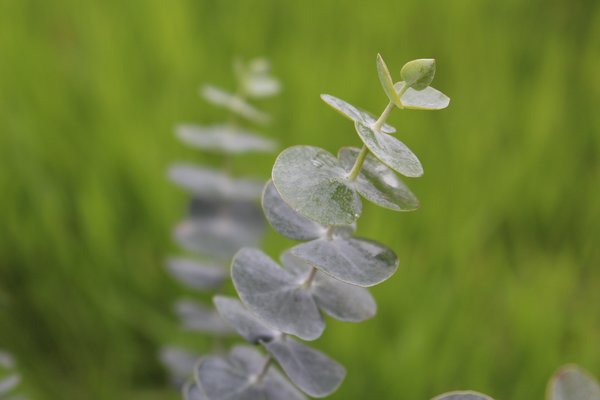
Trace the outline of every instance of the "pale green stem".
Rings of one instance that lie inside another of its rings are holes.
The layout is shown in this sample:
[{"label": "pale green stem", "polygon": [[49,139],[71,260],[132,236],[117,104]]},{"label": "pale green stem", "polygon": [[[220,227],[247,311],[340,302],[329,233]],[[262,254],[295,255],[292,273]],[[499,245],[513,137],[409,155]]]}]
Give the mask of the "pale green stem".
[{"label": "pale green stem", "polygon": [[312,283],[316,275],[317,269],[313,267],[312,266],[311,272],[310,270],[309,274],[302,284],[303,287],[308,288]]},{"label": "pale green stem", "polygon": [[269,369],[273,362],[273,358],[269,355],[268,357],[260,371],[257,375],[255,379],[256,382],[261,382],[262,380],[266,375]]},{"label": "pale green stem", "polygon": [[363,146],[349,174],[348,173],[348,178],[350,181],[354,181],[357,177],[361,169],[365,159],[369,151],[365,144]]},{"label": "pale green stem", "polygon": [[378,119],[372,126],[373,130],[378,131],[379,131],[387,119],[392,110],[394,109],[395,105],[390,101],[389,103],[382,113]]}]

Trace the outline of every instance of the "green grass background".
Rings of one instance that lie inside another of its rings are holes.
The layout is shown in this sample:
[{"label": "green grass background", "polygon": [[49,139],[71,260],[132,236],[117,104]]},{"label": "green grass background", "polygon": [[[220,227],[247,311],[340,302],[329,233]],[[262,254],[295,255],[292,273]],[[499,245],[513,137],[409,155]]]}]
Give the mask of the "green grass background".
[{"label": "green grass background", "polygon": [[[163,272],[163,257],[176,250],[170,239],[170,226],[182,216],[186,195],[165,180],[165,169],[173,160],[207,160],[176,142],[171,128],[180,121],[218,122],[227,115],[199,100],[197,85],[209,81],[232,89],[230,62],[234,56],[269,56],[286,89],[280,97],[261,106],[274,116],[274,123],[262,131],[284,145],[313,144],[335,152],[339,146],[360,144],[351,124],[325,106],[317,95],[327,92],[378,113],[386,104],[375,70],[375,55],[381,51],[395,76],[405,60],[434,56],[439,62],[434,85],[452,97],[451,107],[441,112],[398,111],[389,119],[425,165],[425,177],[409,182],[423,204],[418,213],[398,214],[367,205],[358,232],[387,244],[399,253],[402,265],[395,277],[373,290],[380,306],[377,318],[361,324],[329,323],[325,335],[315,344],[348,367],[348,378],[332,399],[426,399],[446,390],[469,387],[506,400],[542,399],[547,378],[562,363],[574,360],[600,376],[600,3],[592,0],[315,1],[83,0],[1,0],[0,5],[0,346],[11,350],[19,360],[27,393],[38,399],[174,399],[155,355],[160,344],[171,341],[206,345],[200,337],[180,334],[170,310],[171,302],[184,291]],[[274,156],[238,158],[235,168],[266,177]],[[276,255],[287,243],[271,232],[264,246]]]}]

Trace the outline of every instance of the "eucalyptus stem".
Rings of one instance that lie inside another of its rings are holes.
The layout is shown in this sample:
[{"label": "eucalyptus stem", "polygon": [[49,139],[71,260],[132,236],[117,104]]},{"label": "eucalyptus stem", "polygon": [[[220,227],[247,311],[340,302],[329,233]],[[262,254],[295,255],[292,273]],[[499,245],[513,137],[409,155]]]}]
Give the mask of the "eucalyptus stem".
[{"label": "eucalyptus stem", "polygon": [[310,287],[310,286],[314,280],[317,270],[315,267],[312,267],[307,277],[302,284],[302,286],[306,288]]},{"label": "eucalyptus stem", "polygon": [[272,356],[268,356],[260,371],[256,376],[255,381],[257,382],[261,382],[262,380],[266,375],[269,369],[273,362],[274,361]]},{"label": "eucalyptus stem", "polygon": [[366,157],[369,151],[365,144],[363,145],[353,167],[348,175],[348,179],[353,182],[357,177],[363,164]]},{"label": "eucalyptus stem", "polygon": [[372,127],[374,130],[379,131],[387,119],[392,110],[394,109],[395,105],[390,101],[378,119],[373,125]]}]

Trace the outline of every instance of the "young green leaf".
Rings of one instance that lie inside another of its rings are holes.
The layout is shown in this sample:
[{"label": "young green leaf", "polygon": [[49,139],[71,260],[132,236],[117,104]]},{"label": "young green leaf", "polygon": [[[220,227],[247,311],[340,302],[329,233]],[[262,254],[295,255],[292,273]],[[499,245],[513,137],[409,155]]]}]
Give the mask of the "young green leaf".
[{"label": "young green leaf", "polygon": [[456,392],[451,392],[440,395],[434,398],[433,400],[493,400],[492,398],[486,395],[477,392],[471,391],[454,391]]},{"label": "young green leaf", "polygon": [[187,124],[176,126],[176,135],[182,142],[199,149],[231,154],[238,154],[252,152],[272,152],[276,146],[275,142],[240,128],[225,124],[209,126],[202,126]]},{"label": "young green leaf", "polygon": [[397,92],[394,88],[394,83],[387,66],[379,53],[377,56],[377,70],[379,79],[385,93],[390,101],[399,108],[403,107]]},{"label": "young green leaf", "polygon": [[547,391],[547,400],[600,400],[600,385],[587,371],[576,365],[565,365],[554,374],[549,383]]},{"label": "young green leaf", "polygon": [[320,337],[325,327],[325,322],[315,302],[309,287],[304,285],[303,278],[296,276],[281,268],[269,257],[258,249],[242,248],[234,258],[232,268],[232,279],[241,300],[251,311],[270,325],[285,333],[293,334],[305,340],[313,340]]},{"label": "young green leaf", "polygon": [[319,398],[327,396],[336,390],[344,379],[346,372],[344,367],[324,354],[303,344],[296,341],[289,337],[282,337],[278,339],[264,344],[265,348],[277,361],[286,374],[295,385],[310,396]]},{"label": "young green leaf", "polygon": [[435,74],[436,64],[434,59],[418,59],[406,63],[401,70],[401,78],[412,88],[418,91],[426,88],[432,81]]},{"label": "young green leaf", "polygon": [[355,123],[356,131],[363,142],[374,156],[393,170],[407,177],[418,177],[423,175],[423,169],[421,164],[417,157],[406,145],[396,138],[383,132],[378,132],[360,123]]},{"label": "young green leaf", "polygon": [[273,182],[277,191],[288,205],[300,214],[317,222],[324,225],[350,225],[358,218],[362,210],[361,200],[355,190],[349,186],[349,182],[346,177],[346,172],[335,157],[326,151],[317,147],[307,146],[294,146],[283,151],[276,159],[272,173]]},{"label": "young green leaf", "polygon": [[394,274],[398,267],[398,258],[392,250],[376,242],[364,239],[335,237],[331,239],[319,239],[297,245],[290,250],[292,254],[307,262],[311,265],[339,280],[354,285],[366,287],[375,285],[384,281]]},{"label": "young green leaf", "polygon": [[[429,110],[438,110],[446,108],[449,104],[450,98],[436,89],[430,86],[420,91],[410,88],[404,92],[401,99],[404,109]],[[400,92],[406,83],[402,81],[396,83],[394,86],[396,91]]]},{"label": "young green leaf", "polygon": [[[376,118],[372,114],[331,95],[326,94],[322,94],[320,98],[337,111],[354,122],[358,122],[368,126],[372,126],[376,122]],[[380,130],[386,133],[392,133],[396,132],[396,129],[388,124],[383,124]]]},{"label": "young green leaf", "polygon": [[[355,181],[355,189],[366,199],[382,207],[398,211],[413,211],[419,207],[418,199],[400,179],[397,174],[369,153],[366,156],[360,172]],[[338,151],[338,158],[341,164],[349,174],[360,152],[360,149],[351,147],[344,147]]]},{"label": "young green leaf", "polygon": [[210,308],[189,300],[180,300],[174,304],[175,312],[179,317],[182,323],[183,328],[187,330],[209,333],[216,335],[228,335],[232,333],[232,331],[229,326],[214,309]]},{"label": "young green leaf", "polygon": [[273,340],[277,337],[281,336],[281,332],[268,326],[260,320],[241,304],[239,300],[230,297],[222,296],[214,296],[213,301],[220,315],[243,337],[250,343],[256,344]]},{"label": "young green leaf", "polygon": [[184,285],[200,291],[215,289],[221,286],[228,277],[227,270],[223,267],[205,263],[201,263],[197,261],[185,258],[177,257],[170,257],[167,261],[167,269],[175,279]]}]

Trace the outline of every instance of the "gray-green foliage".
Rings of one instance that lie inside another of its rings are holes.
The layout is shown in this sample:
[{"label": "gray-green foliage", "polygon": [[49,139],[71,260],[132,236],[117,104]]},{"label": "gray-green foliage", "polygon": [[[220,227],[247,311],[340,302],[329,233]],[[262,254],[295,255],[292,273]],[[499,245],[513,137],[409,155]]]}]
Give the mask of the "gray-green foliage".
[{"label": "gray-green foliage", "polygon": [[24,396],[17,394],[17,388],[21,381],[21,375],[16,370],[16,364],[12,355],[4,351],[0,350],[0,400],[25,400]]},{"label": "gray-green foliage", "polygon": [[[209,400],[229,400],[296,398],[279,375],[280,388],[273,389],[274,378],[270,378],[271,363],[276,362],[292,384],[310,397],[325,397],[335,391],[345,377],[344,367],[324,354],[294,339],[315,340],[323,334],[326,326],[325,314],[343,321],[358,322],[373,317],[376,312],[376,303],[367,288],[388,279],[399,267],[398,257],[390,248],[375,241],[355,236],[356,223],[362,212],[362,198],[394,211],[411,211],[418,208],[418,200],[398,175],[417,177],[423,173],[419,159],[393,134],[397,130],[385,122],[393,108],[405,109],[403,98],[411,90],[426,95],[411,97],[412,105],[419,104],[419,108],[443,108],[439,102],[435,105],[423,83],[429,78],[415,78],[412,71],[410,84],[395,84],[382,58],[377,56],[377,71],[389,104],[379,118],[334,96],[322,95],[322,100],[353,121],[359,138],[364,143],[362,148],[343,147],[336,156],[323,149],[312,146],[294,146],[283,151],[277,158],[273,167],[272,180],[265,185],[262,194],[262,205],[265,216],[274,229],[288,238],[302,242],[285,251],[280,258],[281,265],[257,248],[245,247],[237,252],[232,261],[232,280],[241,301],[218,295],[214,300],[218,312],[246,341],[263,347],[268,354],[266,360],[256,353],[243,360],[235,355],[206,357],[197,365],[195,386],[188,386],[186,393],[198,391]],[[185,179],[178,179],[179,183],[185,185]]]},{"label": "gray-green foliage", "polygon": [[[173,230],[173,238],[188,255],[167,258],[167,271],[180,283],[199,292],[218,292],[230,275],[227,266],[231,258],[239,248],[257,244],[265,228],[264,220],[258,203],[265,180],[243,177],[234,177],[228,170],[179,162],[169,167],[168,176],[173,182],[188,192],[191,196],[186,214]],[[205,126],[186,123],[176,127],[175,134],[185,145],[210,153],[221,155],[224,164],[229,164],[231,157],[249,153],[270,153],[277,147],[273,141],[260,136],[242,124],[236,116],[254,123],[265,123],[269,117],[253,105],[249,100],[276,95],[280,88],[279,82],[271,75],[269,64],[265,59],[256,59],[245,63],[239,60],[234,63],[234,74],[237,79],[237,87],[233,94],[211,85],[205,85],[199,90],[203,98],[214,105],[227,109],[232,115],[229,122]],[[186,299],[175,302],[174,311],[180,320],[183,329],[218,337],[229,335],[234,332],[212,305]],[[167,346],[161,350],[160,359],[169,370],[174,384],[181,385],[190,375],[197,356],[189,351],[172,346]],[[207,399],[206,395],[197,382],[185,383],[183,389],[184,397],[191,399]],[[273,379],[276,384],[282,379]]]}]

